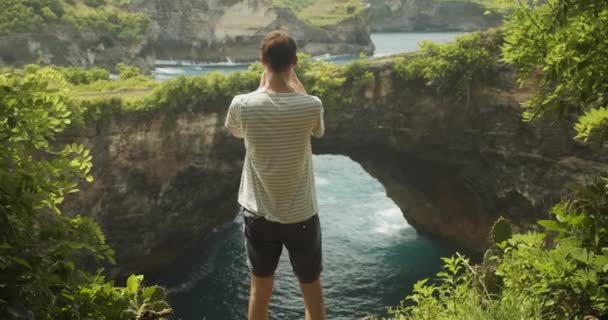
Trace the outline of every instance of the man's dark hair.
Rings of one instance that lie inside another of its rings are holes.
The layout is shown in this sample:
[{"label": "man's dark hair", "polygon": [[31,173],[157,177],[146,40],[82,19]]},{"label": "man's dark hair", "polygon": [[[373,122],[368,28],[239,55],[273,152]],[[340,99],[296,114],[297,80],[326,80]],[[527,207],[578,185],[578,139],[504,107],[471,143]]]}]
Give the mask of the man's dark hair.
[{"label": "man's dark hair", "polygon": [[266,35],[260,45],[262,59],[268,64],[273,71],[277,72],[281,72],[286,70],[288,66],[296,61],[296,56],[297,46],[295,41],[293,38],[289,37],[287,33],[283,31],[273,31]]}]

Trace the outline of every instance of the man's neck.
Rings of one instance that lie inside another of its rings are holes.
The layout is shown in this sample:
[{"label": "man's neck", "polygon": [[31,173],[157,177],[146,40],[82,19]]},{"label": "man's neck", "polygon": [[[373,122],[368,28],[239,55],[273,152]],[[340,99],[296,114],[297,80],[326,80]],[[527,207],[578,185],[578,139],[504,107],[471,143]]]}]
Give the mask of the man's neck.
[{"label": "man's neck", "polygon": [[269,91],[279,93],[287,93],[294,92],[294,89],[288,85],[289,77],[288,79],[289,72],[276,73],[271,71],[267,70],[267,80],[266,84],[263,89]]}]

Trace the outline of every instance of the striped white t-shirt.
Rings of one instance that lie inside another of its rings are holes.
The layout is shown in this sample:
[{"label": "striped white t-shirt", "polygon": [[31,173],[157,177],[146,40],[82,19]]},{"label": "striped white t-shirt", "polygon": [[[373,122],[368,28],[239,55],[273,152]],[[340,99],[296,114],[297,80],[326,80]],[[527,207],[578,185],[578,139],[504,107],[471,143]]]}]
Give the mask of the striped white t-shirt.
[{"label": "striped white t-shirt", "polygon": [[235,136],[244,139],[246,151],[239,192],[238,201],[245,208],[268,220],[286,224],[300,222],[314,216],[318,211],[311,150],[311,136],[320,137],[324,135],[323,107],[321,100],[317,97],[296,92],[284,93],[277,93],[265,91],[256,91],[251,93],[235,96],[230,106],[225,124]]}]

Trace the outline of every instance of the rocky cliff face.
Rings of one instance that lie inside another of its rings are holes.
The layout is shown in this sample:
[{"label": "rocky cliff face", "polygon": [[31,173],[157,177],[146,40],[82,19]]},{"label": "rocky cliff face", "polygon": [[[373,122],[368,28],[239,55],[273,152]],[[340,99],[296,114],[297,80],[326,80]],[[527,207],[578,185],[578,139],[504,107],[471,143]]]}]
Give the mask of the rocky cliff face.
[{"label": "rocky cliff face", "polygon": [[83,129],[74,129],[62,138],[68,141],[77,140],[89,147],[93,156],[95,181],[91,184],[82,186],[82,191],[66,202],[66,212],[92,215],[100,224],[110,242],[117,250],[117,258],[123,270],[132,271],[138,270],[157,271],[176,260],[179,255],[195,241],[203,238],[217,226],[234,218],[237,206],[236,198],[244,153],[242,145],[227,136],[221,128],[224,107],[214,112],[198,113],[183,112],[176,115],[171,113],[132,114],[100,121]]},{"label": "rocky cliff face", "polygon": [[0,36],[0,65],[22,66],[29,63],[39,63],[87,67],[97,65],[112,69],[119,62],[127,62],[149,68],[154,65],[155,60],[176,60],[189,62],[252,61],[259,58],[258,45],[265,34],[276,29],[288,30],[298,41],[301,51],[314,55],[328,54],[371,54],[374,48],[370,38],[369,18],[372,12],[365,10],[362,14],[336,24],[324,27],[315,27],[300,21],[290,10],[273,7],[268,0],[234,0],[230,1],[208,0],[134,0],[129,2],[129,11],[146,13],[152,20],[142,41],[128,44],[116,40],[113,35],[94,30],[79,31],[66,23],[49,25],[38,32]]},{"label": "rocky cliff face", "polygon": [[373,31],[466,31],[484,29],[500,25],[502,21],[501,15],[496,13],[484,14],[486,10],[484,6],[467,0],[446,1],[436,0],[369,0],[372,6],[372,15],[371,26]]},{"label": "rocky cliff face", "polygon": [[456,246],[478,251],[484,250],[487,246],[488,233],[493,222],[502,214],[522,228],[532,227],[537,219],[547,216],[547,211],[566,191],[566,183],[583,182],[591,174],[607,167],[608,156],[606,152],[573,140],[574,134],[571,121],[551,119],[530,123],[522,122],[520,102],[530,95],[532,88],[518,89],[515,85],[515,74],[509,67],[501,66],[494,72],[495,83],[475,89],[469,103],[438,95],[418,82],[400,80],[389,65],[374,66],[376,80],[356,103],[333,113],[327,123],[327,136],[315,145],[316,152],[345,154],[358,162],[385,186],[387,193],[402,210],[407,221],[422,233]]},{"label": "rocky cliff face", "polygon": [[369,54],[373,52],[373,45],[370,38],[369,20],[371,12],[367,10],[360,15],[334,25],[321,28],[312,26],[301,21],[289,10],[272,6],[270,1],[260,0],[221,1],[215,0],[180,0],[167,2],[162,0],[137,0],[131,2],[131,10],[146,13],[154,21],[144,52],[159,59],[168,60],[207,61],[251,61],[259,58],[259,44],[265,34],[272,30],[281,29],[287,30],[297,40],[302,51],[314,55],[327,54],[356,54],[363,52]]},{"label": "rocky cliff face", "polygon": [[[481,250],[486,247],[490,225],[500,215],[506,216],[523,227],[546,214],[545,210],[565,192],[564,183],[583,180],[586,175],[606,166],[608,155],[572,140],[573,134],[569,121],[522,123],[519,102],[528,93],[515,89],[513,71],[503,67],[496,71],[497,83],[473,91],[470,103],[439,95],[418,82],[398,79],[390,61],[369,66],[376,79],[352,103],[337,110],[326,110],[326,136],[313,144],[314,152],[324,154],[344,154],[357,161],[386,187],[387,193],[403,211],[405,219],[421,233],[471,250]],[[201,241],[216,225],[234,218],[237,206],[236,199],[243,154],[242,141],[230,137],[222,126],[229,100],[217,105],[185,107],[109,118],[64,137],[82,141],[93,150],[95,183],[81,187],[83,191],[67,201],[67,212],[90,213],[97,218],[117,252],[119,264],[128,272],[157,271],[173,261],[195,241]]]},{"label": "rocky cliff face", "polygon": [[141,51],[143,43],[134,43],[128,44],[119,41],[112,35],[94,30],[88,30],[84,32],[77,30],[72,26],[65,24],[53,24],[37,32],[13,34],[0,37],[0,65],[19,67],[32,63],[80,66],[80,67],[101,66],[111,70],[120,62],[125,62],[143,67],[151,67],[154,63],[154,57],[145,54]]}]

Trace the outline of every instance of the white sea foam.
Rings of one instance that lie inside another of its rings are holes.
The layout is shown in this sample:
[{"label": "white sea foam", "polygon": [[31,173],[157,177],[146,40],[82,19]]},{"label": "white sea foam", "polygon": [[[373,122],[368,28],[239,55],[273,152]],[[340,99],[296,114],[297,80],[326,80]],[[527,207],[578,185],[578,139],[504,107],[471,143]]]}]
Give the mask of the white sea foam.
[{"label": "white sea foam", "polygon": [[395,236],[399,235],[401,231],[412,227],[408,225],[402,215],[401,210],[397,207],[392,207],[392,208],[376,211],[374,215],[374,219],[377,223],[374,229],[375,232],[391,236]]},{"label": "white sea foam", "polygon": [[330,184],[330,180],[329,179],[317,176],[315,176],[315,182],[317,186],[327,185]]},{"label": "white sea foam", "polygon": [[[393,207],[391,208],[377,211],[376,214],[377,215],[383,218],[388,219],[398,217],[399,219],[403,219],[401,210],[397,207]],[[393,220],[397,220],[395,219],[390,219]]]},{"label": "white sea foam", "polygon": [[156,67],[154,71],[159,74],[164,74],[168,75],[175,74],[183,74],[184,72],[184,70],[179,68],[171,67]]},{"label": "white sea foam", "polygon": [[188,291],[194,288],[199,282],[203,280],[207,277],[213,272],[214,268],[211,264],[203,264],[199,269],[195,271],[190,274],[187,281],[171,286],[167,290],[167,294],[173,294],[181,292]]},{"label": "white sea foam", "polygon": [[196,62],[173,60],[156,60],[155,63],[156,66],[182,67],[212,67],[216,66],[221,67],[242,66],[247,65],[250,63],[236,62],[231,60],[216,62]]},{"label": "white sea foam", "polygon": [[391,53],[374,53],[374,55],[372,56],[377,57],[383,57],[391,55]]}]

